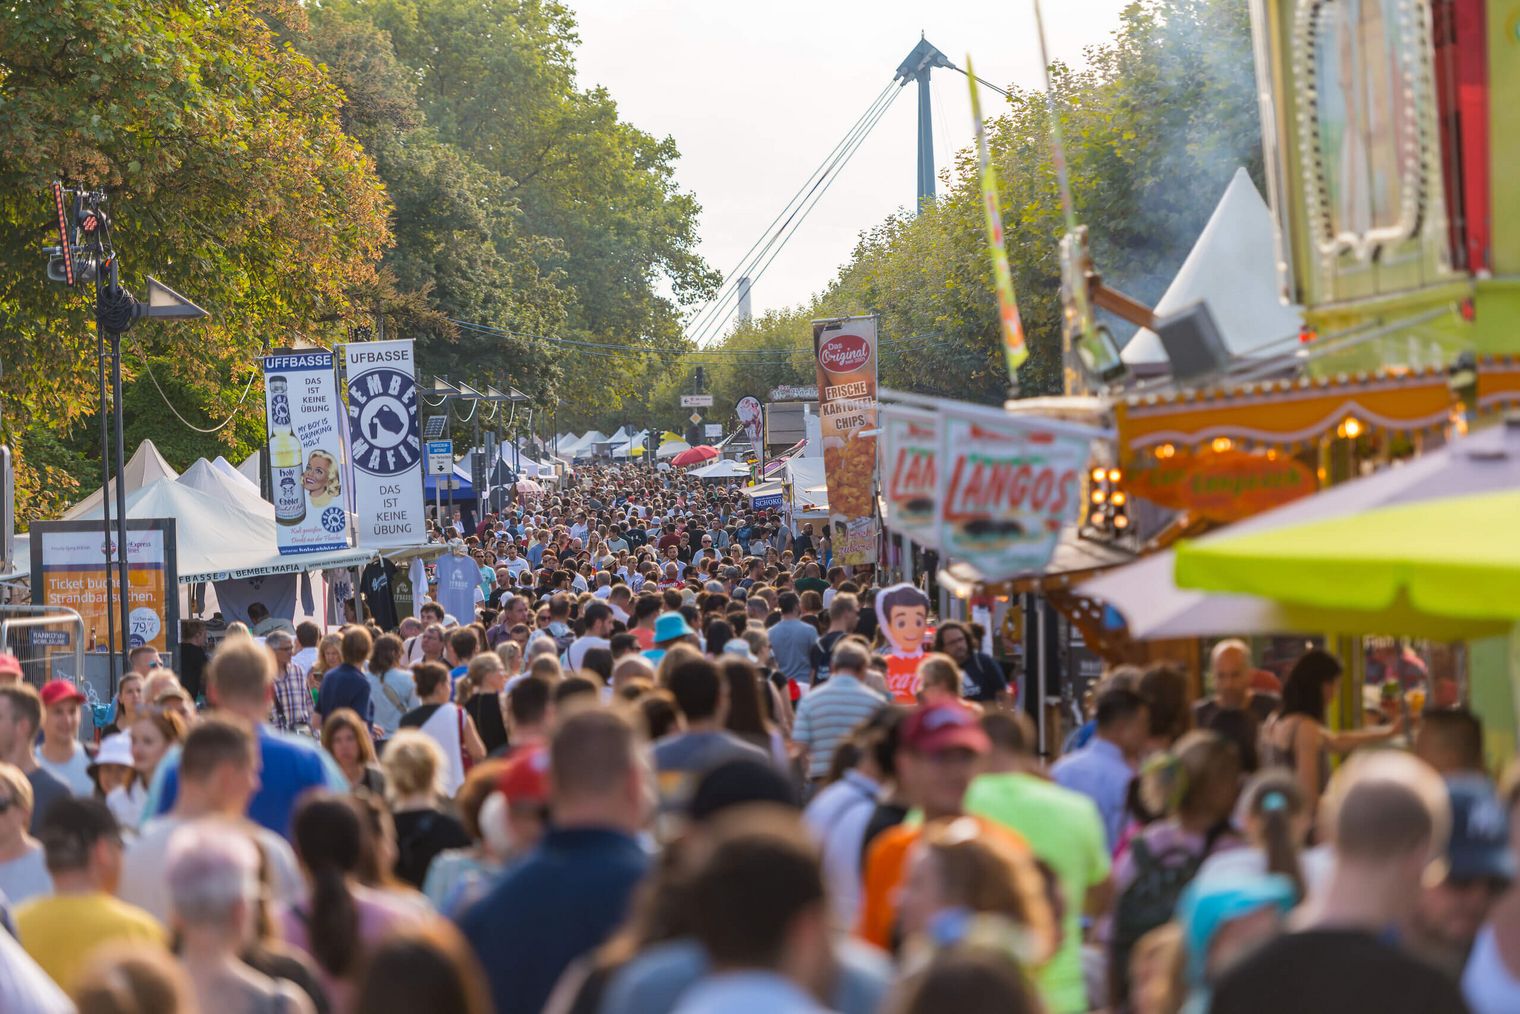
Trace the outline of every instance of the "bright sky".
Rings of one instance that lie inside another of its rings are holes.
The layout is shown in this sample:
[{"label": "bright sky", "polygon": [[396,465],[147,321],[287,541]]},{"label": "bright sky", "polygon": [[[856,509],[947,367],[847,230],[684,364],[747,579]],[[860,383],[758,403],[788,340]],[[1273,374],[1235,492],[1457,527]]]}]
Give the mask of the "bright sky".
[{"label": "bright sky", "polygon": [[[979,76],[1000,85],[1042,86],[1031,0],[766,0],[566,0],[577,13],[583,42],[578,58],[582,85],[605,84],[628,121],[658,136],[671,135],[679,146],[678,180],[701,202],[701,253],[726,277],[808,176],[869,106],[923,32],[955,65],[963,67],[969,50]],[[851,251],[859,232],[915,201],[917,86],[910,83],[783,251],[754,284],[754,312],[800,303],[827,285]],[[1052,58],[1080,63],[1083,48],[1109,39],[1128,0],[1045,0],[1043,7]],[[967,80],[955,71],[937,70],[933,77],[936,170],[972,138]],[[983,89],[982,110],[991,116],[1002,99]]]}]

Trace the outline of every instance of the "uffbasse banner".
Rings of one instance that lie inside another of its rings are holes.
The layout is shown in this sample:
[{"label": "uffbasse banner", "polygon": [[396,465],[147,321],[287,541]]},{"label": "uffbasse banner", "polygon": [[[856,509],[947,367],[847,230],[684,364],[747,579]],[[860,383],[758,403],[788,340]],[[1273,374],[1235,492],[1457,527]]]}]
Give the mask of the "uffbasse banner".
[{"label": "uffbasse banner", "polygon": [[359,546],[380,548],[420,545],[426,542],[423,495],[422,452],[418,420],[413,341],[351,343],[345,347],[347,408],[353,501],[358,524],[357,538]]},{"label": "uffbasse banner", "polygon": [[1090,456],[1092,439],[1101,433],[1076,426],[955,402],[938,403],[940,434],[938,468],[937,525],[941,552],[948,558],[966,561],[985,582],[1040,572],[1050,560],[1063,527],[1077,520],[1081,508],[1082,472]]},{"label": "uffbasse banner", "polygon": [[846,565],[864,565],[876,562],[878,533],[875,515],[876,473],[876,437],[861,435],[877,427],[878,339],[877,317],[864,316],[813,321],[814,343],[819,395],[819,410],[834,562]]},{"label": "uffbasse banner", "polygon": [[883,521],[887,527],[921,545],[933,548],[938,546],[936,503],[938,478],[936,464],[939,452],[938,418],[933,411],[886,402],[879,405],[882,496],[884,507]]},{"label": "uffbasse banner", "polygon": [[267,356],[262,360],[265,378],[269,457],[279,552],[288,555],[349,547],[348,502],[344,494],[345,461],[340,405],[337,394],[334,353],[320,348]]}]

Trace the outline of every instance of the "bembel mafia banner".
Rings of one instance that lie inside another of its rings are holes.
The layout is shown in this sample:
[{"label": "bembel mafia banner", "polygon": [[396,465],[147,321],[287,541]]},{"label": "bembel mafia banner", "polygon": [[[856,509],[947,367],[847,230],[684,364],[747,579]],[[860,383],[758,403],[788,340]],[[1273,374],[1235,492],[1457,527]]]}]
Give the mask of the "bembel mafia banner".
[{"label": "bembel mafia banner", "polygon": [[337,396],[334,352],[312,349],[263,357],[269,439],[268,448],[279,550],[284,555],[348,548],[349,543],[347,500],[344,495],[344,448],[340,404]]},{"label": "bembel mafia banner", "polygon": [[345,347],[352,480],[359,546],[379,548],[418,545],[426,541],[423,511],[422,447],[419,430],[413,344],[412,340],[352,343]]}]

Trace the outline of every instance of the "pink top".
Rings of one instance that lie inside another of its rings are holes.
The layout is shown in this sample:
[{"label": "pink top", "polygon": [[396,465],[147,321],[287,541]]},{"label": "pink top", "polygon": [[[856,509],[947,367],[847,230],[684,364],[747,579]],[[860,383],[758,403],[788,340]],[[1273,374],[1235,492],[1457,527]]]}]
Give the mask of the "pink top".
[{"label": "pink top", "polygon": [[[413,903],[398,895],[356,885],[352,887],[358,912],[359,936],[362,947],[368,949],[396,929],[420,923],[427,919],[429,910],[424,902]],[[308,911],[304,903],[297,906],[285,906],[280,909],[280,923],[285,942],[312,955],[307,923]],[[320,979],[335,1012],[346,1014],[353,1009],[355,998],[353,981],[333,977],[317,963]]]}]

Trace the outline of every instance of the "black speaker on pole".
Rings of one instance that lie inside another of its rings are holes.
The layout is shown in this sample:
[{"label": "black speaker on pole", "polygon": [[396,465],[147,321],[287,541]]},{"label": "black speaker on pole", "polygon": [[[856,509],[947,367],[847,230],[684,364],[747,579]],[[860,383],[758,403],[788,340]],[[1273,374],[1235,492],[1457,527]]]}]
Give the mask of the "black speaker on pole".
[{"label": "black speaker on pole", "polygon": [[1170,362],[1173,379],[1181,381],[1196,380],[1221,372],[1229,363],[1231,356],[1220,335],[1215,321],[1206,304],[1200,301],[1178,312],[1157,320],[1156,331]]}]

